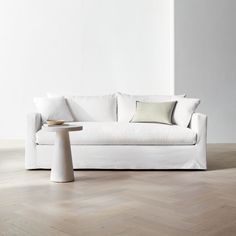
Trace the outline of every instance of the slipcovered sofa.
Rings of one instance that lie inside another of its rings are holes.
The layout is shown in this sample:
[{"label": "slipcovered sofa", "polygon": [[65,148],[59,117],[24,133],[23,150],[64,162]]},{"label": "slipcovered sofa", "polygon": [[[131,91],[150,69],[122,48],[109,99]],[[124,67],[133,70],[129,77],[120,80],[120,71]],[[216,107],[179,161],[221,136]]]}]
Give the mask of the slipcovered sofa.
[{"label": "slipcovered sofa", "polygon": [[[197,105],[191,109],[188,105],[192,102],[181,96],[167,96],[163,95],[145,96],[135,96],[119,93],[114,95],[98,96],[64,96],[74,121],[66,123],[79,125],[83,126],[83,130],[78,132],[71,132],[70,137],[73,161],[73,165],[75,169],[200,169],[204,170],[207,168],[206,161],[206,148],[207,118],[205,114],[195,113]],[[28,115],[27,120],[27,135],[26,142],[25,169],[32,169],[43,168],[50,169],[53,154],[55,134],[42,131],[43,119],[43,115],[37,112]],[[173,125],[169,125],[157,123],[129,123],[135,111],[135,101],[157,102],[170,101],[178,101],[173,116],[174,121]],[[187,111],[188,117],[184,116]],[[51,97],[57,96],[55,95],[48,95]]]}]

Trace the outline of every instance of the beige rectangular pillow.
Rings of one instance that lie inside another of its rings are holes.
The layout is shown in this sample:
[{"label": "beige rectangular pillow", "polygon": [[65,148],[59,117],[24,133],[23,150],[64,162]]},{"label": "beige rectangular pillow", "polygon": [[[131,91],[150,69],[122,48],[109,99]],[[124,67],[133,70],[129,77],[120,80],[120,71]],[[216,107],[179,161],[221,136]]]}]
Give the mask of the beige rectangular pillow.
[{"label": "beige rectangular pillow", "polygon": [[134,115],[130,122],[137,123],[141,122],[144,123],[157,123],[172,124],[172,115],[174,108],[176,104],[176,101],[164,102],[157,103],[147,102],[143,102],[137,101],[136,104],[136,110]]}]

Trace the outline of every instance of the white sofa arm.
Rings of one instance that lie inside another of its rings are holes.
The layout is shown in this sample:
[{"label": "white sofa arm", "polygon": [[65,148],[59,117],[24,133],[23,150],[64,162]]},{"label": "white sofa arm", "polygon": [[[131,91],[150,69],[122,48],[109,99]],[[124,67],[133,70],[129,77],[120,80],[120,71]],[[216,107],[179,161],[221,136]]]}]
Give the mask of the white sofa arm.
[{"label": "white sofa arm", "polygon": [[197,133],[197,145],[200,141],[202,144],[202,142],[206,144],[207,140],[207,116],[204,114],[198,113],[194,113],[192,116],[190,123],[190,129]]},{"label": "white sofa arm", "polygon": [[28,138],[35,142],[36,132],[40,129],[41,129],[42,124],[42,120],[41,115],[40,113],[31,113],[27,115],[27,140]]},{"label": "white sofa arm", "polygon": [[27,131],[26,135],[25,152],[25,168],[28,169],[34,169],[36,166],[37,165],[36,160],[36,133],[40,128],[41,130],[42,122],[41,113],[31,113],[27,115]]}]

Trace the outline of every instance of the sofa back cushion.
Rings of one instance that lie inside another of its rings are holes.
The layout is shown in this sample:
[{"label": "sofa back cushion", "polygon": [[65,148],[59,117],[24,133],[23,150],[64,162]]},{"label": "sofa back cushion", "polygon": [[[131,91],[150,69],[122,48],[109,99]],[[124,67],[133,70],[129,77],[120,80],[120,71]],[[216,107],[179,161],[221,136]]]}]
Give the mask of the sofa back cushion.
[{"label": "sofa back cushion", "polygon": [[177,100],[177,98],[186,96],[184,95],[177,96],[167,95],[130,95],[121,93],[117,93],[118,113],[118,121],[121,122],[128,122],[132,119],[134,114],[136,110],[136,101],[147,102],[160,102],[173,101]]},{"label": "sofa back cushion", "polygon": [[[116,121],[116,99],[115,95],[93,96],[85,96],[69,95],[65,95],[66,100],[69,108],[75,121],[84,122],[88,121],[89,122],[97,122]],[[50,97],[55,97],[59,95],[57,95],[48,93],[49,98]]]},{"label": "sofa back cushion", "polygon": [[117,94],[118,104],[118,122],[128,122],[132,119],[134,114],[136,110],[136,101],[147,102],[158,102],[177,101],[177,103],[173,112],[172,121],[173,123],[183,127],[187,127],[189,124],[192,115],[195,111],[200,102],[200,99],[185,98],[185,95],[131,95],[119,93]]}]

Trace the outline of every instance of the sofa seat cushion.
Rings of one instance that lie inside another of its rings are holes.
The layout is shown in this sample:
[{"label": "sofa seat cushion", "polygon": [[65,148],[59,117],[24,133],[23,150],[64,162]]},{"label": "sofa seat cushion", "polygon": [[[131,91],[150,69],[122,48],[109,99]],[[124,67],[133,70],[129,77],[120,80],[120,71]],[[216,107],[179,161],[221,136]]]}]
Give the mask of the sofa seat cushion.
[{"label": "sofa seat cushion", "polygon": [[[170,125],[149,123],[137,123],[105,122],[74,122],[69,124],[79,125],[83,126],[83,131],[73,132],[70,133],[70,140],[72,145],[194,145],[196,142],[196,133],[190,129],[174,125]],[[36,143],[44,145],[49,145],[54,144],[55,133],[48,132],[40,130],[36,135]]]}]

